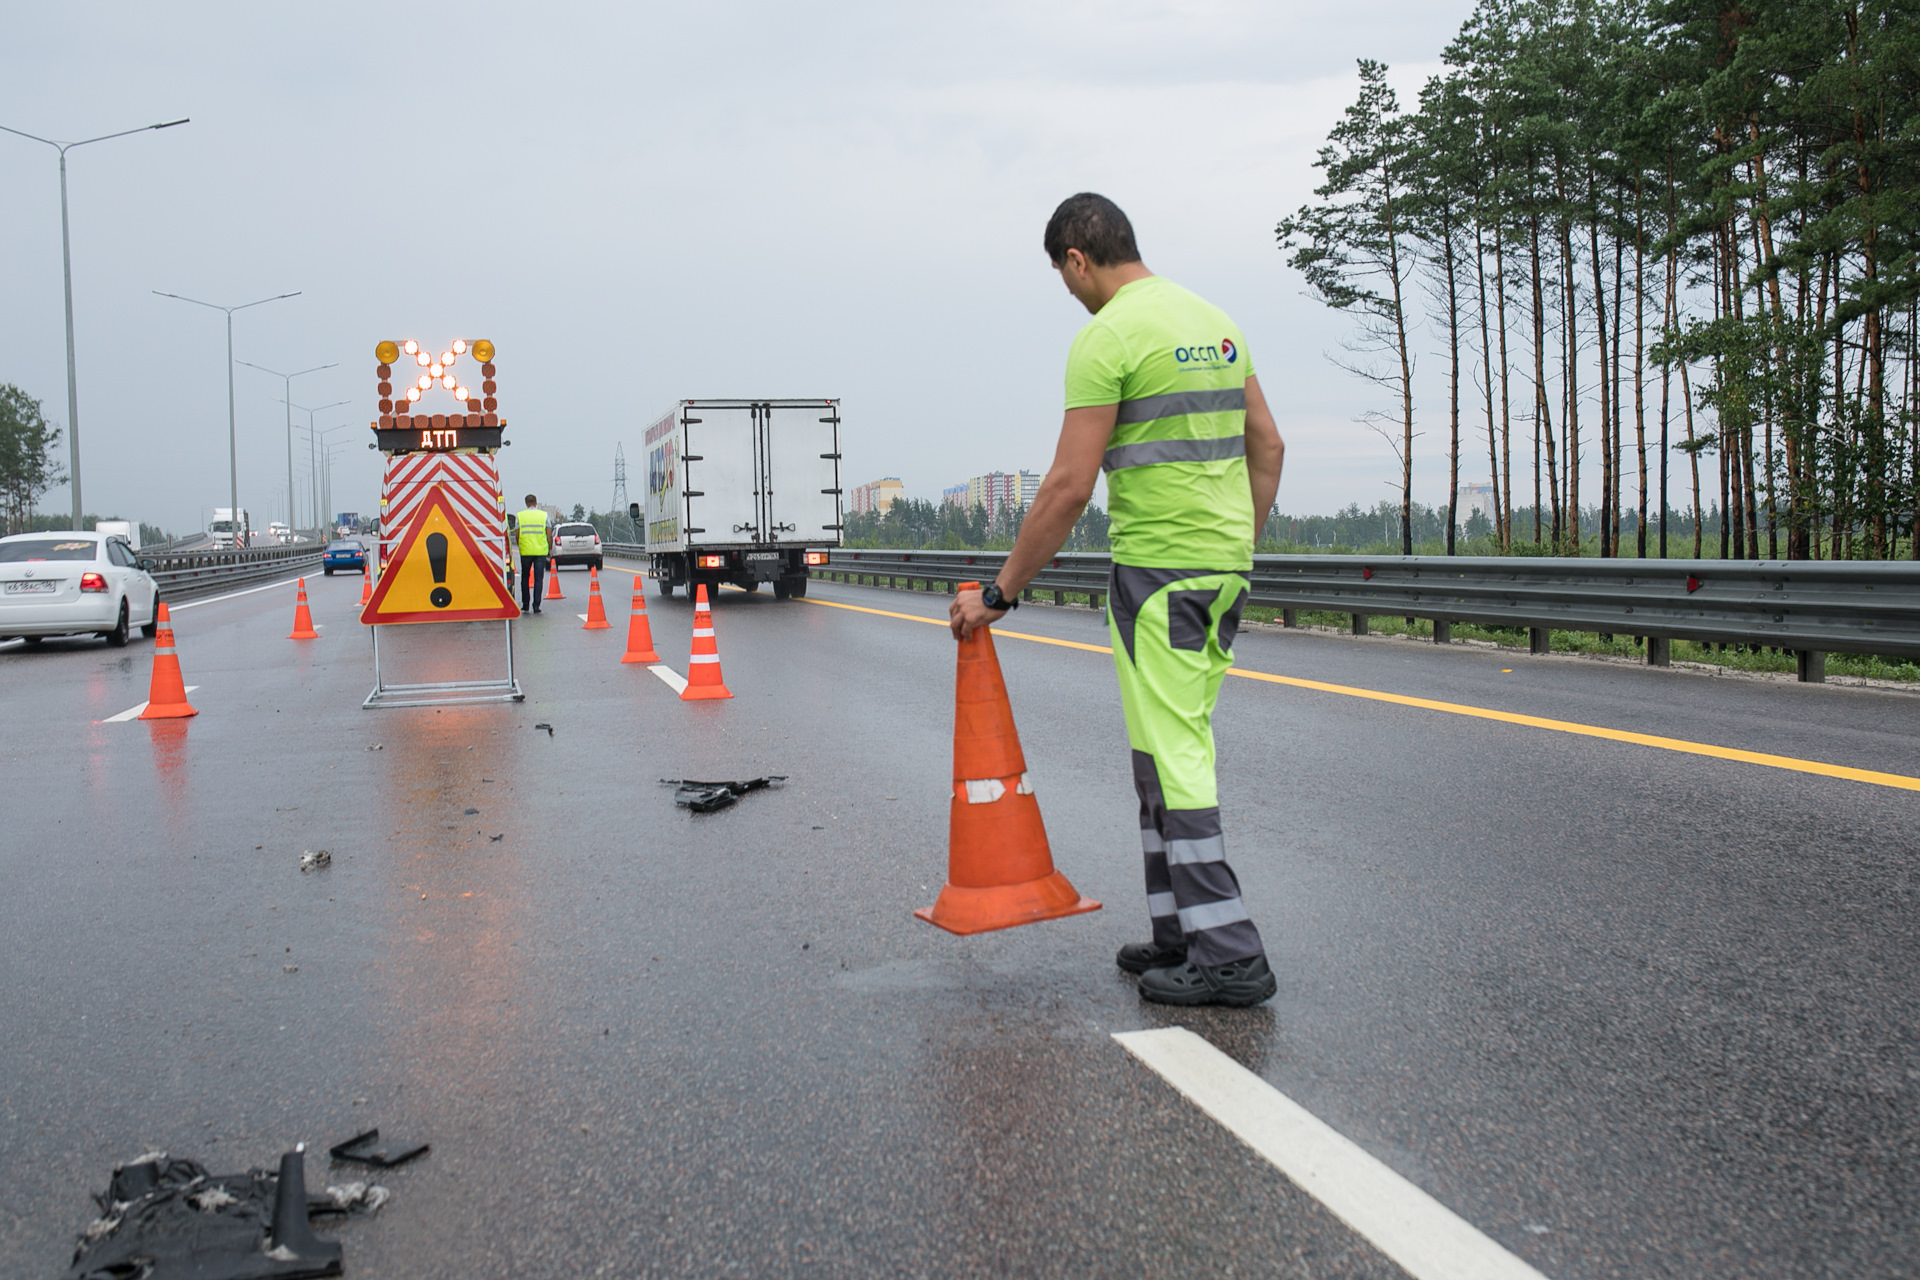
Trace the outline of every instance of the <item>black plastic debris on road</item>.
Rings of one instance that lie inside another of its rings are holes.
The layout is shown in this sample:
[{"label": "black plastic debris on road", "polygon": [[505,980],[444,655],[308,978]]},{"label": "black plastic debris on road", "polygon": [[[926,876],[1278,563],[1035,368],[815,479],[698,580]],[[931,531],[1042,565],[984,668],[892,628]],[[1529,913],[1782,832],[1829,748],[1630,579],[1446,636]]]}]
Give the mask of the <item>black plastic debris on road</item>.
[{"label": "black plastic debris on road", "polygon": [[430,1144],[405,1145],[396,1142],[380,1148],[374,1146],[380,1135],[379,1128],[373,1128],[329,1148],[329,1156],[336,1161],[355,1163],[382,1168],[397,1166],[430,1152]]},{"label": "black plastic debris on road", "polygon": [[554,735],[553,726],[549,723],[541,722],[543,723],[537,723],[532,726],[536,731],[544,729],[548,734],[550,738]]},{"label": "black plastic debris on road", "polygon": [[305,1191],[304,1146],[283,1154],[277,1173],[256,1169],[240,1174],[214,1176],[196,1161],[153,1152],[115,1168],[108,1190],[94,1196],[101,1215],[80,1237],[66,1280],[300,1280],[343,1274],[342,1245],[313,1236],[309,1215],[346,1213],[356,1205],[375,1209],[387,1194],[310,1199]]},{"label": "black plastic debris on road", "polygon": [[740,796],[788,781],[787,775],[771,775],[740,781],[729,780],[715,781],[660,779],[662,784],[676,787],[675,804],[697,813],[707,813],[733,805]]}]

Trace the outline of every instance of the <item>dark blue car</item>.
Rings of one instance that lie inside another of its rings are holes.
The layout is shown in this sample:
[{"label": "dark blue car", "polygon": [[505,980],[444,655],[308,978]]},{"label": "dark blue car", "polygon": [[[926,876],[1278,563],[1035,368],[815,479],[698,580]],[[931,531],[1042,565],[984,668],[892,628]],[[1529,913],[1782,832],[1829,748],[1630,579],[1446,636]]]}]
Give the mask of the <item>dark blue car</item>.
[{"label": "dark blue car", "polygon": [[356,570],[364,574],[367,570],[366,552],[362,543],[352,539],[341,539],[328,544],[323,555],[323,571],[329,577],[339,570]]}]

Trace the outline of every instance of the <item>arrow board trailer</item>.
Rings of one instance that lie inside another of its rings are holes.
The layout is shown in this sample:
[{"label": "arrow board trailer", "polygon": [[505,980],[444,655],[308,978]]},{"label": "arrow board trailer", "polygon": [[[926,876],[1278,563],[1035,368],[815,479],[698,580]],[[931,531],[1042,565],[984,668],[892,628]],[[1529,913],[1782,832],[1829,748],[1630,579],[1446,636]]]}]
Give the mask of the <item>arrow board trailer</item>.
[{"label": "arrow board trailer", "polygon": [[[840,545],[842,530],[838,399],[684,400],[653,422],[646,431],[647,483],[644,510],[644,543],[660,593],[728,583],[750,590],[769,582],[777,599],[804,596],[811,566],[826,564],[827,550]],[[632,514],[641,519],[640,504],[633,504]]]}]

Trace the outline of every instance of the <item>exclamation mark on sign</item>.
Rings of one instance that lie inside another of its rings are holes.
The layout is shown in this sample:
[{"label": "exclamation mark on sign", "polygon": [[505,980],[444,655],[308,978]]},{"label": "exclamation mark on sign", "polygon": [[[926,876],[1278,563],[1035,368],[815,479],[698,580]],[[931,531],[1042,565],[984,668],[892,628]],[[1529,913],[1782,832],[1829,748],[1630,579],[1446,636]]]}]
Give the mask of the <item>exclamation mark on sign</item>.
[{"label": "exclamation mark on sign", "polygon": [[451,605],[453,597],[446,585],[449,541],[444,534],[436,532],[428,535],[425,540],[432,576],[437,585],[430,594],[430,601],[436,608],[445,609]]}]

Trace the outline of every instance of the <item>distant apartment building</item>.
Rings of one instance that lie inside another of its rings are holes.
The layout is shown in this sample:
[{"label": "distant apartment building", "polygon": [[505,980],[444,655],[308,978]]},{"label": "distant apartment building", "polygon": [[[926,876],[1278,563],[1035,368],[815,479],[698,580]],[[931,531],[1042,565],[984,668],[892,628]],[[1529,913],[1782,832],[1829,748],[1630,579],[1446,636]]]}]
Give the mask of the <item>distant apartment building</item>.
[{"label": "distant apartment building", "polygon": [[903,484],[899,477],[886,477],[857,487],[851,491],[851,510],[856,513],[885,514],[895,502],[903,496]]},{"label": "distant apartment building", "polygon": [[1490,483],[1462,483],[1457,490],[1455,511],[1456,521],[1463,526],[1477,512],[1491,521],[1494,513],[1494,488]]},{"label": "distant apartment building", "polygon": [[981,506],[991,515],[1003,509],[1023,509],[1033,501],[1042,478],[1039,474],[1027,471],[1008,473],[996,471],[972,478],[963,484],[942,490],[943,504],[965,507]]}]

